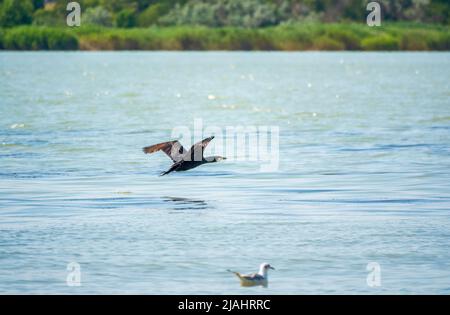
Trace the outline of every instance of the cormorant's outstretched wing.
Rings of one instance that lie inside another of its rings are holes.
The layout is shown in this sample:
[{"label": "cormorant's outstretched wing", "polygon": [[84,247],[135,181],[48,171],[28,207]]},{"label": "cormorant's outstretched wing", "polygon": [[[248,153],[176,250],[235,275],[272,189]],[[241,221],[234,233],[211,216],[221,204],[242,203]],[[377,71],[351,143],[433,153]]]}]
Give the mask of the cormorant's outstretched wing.
[{"label": "cormorant's outstretched wing", "polygon": [[195,161],[202,161],[203,159],[203,152],[206,147],[214,138],[214,136],[211,136],[193,145],[183,158],[184,160]]},{"label": "cormorant's outstretched wing", "polygon": [[178,162],[181,161],[185,151],[183,147],[179,142],[175,140],[175,141],[166,142],[157,144],[143,148],[144,153],[148,154],[153,153],[158,151],[162,151],[171,158],[174,162]]}]

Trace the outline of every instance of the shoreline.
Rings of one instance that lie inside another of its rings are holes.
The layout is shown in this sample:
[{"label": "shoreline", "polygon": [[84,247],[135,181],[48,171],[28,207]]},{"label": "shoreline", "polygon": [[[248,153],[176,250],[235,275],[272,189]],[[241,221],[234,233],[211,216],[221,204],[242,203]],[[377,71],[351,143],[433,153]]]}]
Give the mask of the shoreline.
[{"label": "shoreline", "polygon": [[250,29],[244,28],[211,28],[196,26],[159,27],[139,28],[108,28],[88,26],[83,26],[74,28],[64,27],[22,26],[10,28],[0,28],[0,51],[40,50],[99,51],[253,51],[438,51],[450,51],[450,26],[427,24],[389,23],[380,27],[369,27],[365,24],[345,23],[333,24],[299,24]]}]

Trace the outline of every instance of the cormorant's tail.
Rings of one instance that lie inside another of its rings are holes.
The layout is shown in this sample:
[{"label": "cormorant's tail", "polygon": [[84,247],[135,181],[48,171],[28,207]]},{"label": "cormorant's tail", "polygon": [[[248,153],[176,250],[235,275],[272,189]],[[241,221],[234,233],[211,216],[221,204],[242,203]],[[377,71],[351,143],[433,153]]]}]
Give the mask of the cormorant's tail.
[{"label": "cormorant's tail", "polygon": [[163,176],[168,174],[176,170],[181,164],[180,163],[176,163],[174,164],[166,171],[160,174],[160,176]]}]

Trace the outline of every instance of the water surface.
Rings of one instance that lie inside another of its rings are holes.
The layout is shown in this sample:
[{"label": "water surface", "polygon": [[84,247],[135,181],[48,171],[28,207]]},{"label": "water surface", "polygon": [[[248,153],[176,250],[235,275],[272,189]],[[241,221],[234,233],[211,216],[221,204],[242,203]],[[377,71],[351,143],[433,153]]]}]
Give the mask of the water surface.
[{"label": "water surface", "polygon": [[[0,293],[45,293],[83,294],[104,293],[177,294],[303,294],[353,293],[372,294],[450,293],[450,92],[450,53],[174,53],[170,52],[32,53],[3,52],[0,57]],[[203,118],[203,124],[222,127],[239,125],[280,126],[280,170],[262,174],[259,163],[232,160],[162,177],[157,176],[171,164],[163,154],[144,156],[141,147],[170,139],[173,126],[192,126],[195,118]],[[271,273],[269,288],[241,288],[227,268],[250,273],[266,260],[278,269]],[[381,267],[381,287],[371,289],[366,282],[368,262],[378,262]],[[66,286],[69,262],[78,262],[81,267],[81,287]]]}]

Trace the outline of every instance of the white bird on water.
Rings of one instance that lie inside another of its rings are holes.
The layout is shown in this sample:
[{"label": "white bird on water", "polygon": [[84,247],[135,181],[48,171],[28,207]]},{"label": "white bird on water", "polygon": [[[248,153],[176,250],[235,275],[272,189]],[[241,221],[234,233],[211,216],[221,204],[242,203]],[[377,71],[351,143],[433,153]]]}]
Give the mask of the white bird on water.
[{"label": "white bird on water", "polygon": [[273,268],[270,264],[266,263],[262,263],[258,272],[258,273],[247,274],[243,274],[229,270],[228,271],[233,273],[239,278],[241,286],[246,287],[256,286],[260,286],[267,287],[268,285],[268,270],[270,269],[274,270],[276,268]]}]

